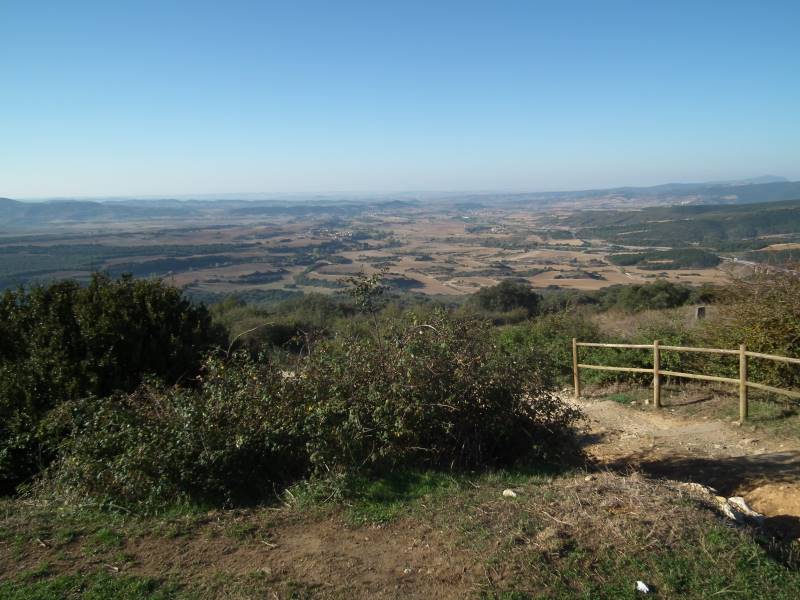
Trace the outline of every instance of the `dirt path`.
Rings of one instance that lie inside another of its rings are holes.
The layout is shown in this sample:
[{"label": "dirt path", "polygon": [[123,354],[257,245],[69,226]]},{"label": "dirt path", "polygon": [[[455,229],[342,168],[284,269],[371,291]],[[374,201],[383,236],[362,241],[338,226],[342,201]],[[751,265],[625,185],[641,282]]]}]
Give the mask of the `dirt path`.
[{"label": "dirt path", "polygon": [[287,589],[274,597],[325,596],[338,590],[351,590],[350,598],[443,597],[464,597],[473,586],[473,557],[455,547],[453,540],[444,532],[410,519],[401,520],[382,527],[351,527],[336,517],[304,518],[296,523],[279,518],[269,525],[269,539],[264,541],[248,539],[236,543],[224,538],[210,539],[197,535],[185,542],[181,553],[176,553],[172,540],[158,540],[148,537],[129,549],[138,561],[132,572],[148,575],[167,572],[179,573],[196,572],[199,580],[209,570],[244,576],[255,574],[273,582],[303,582],[300,591]]},{"label": "dirt path", "polygon": [[601,466],[615,470],[631,469],[680,481],[693,481],[714,487],[724,496],[743,496],[753,508],[766,515],[773,528],[792,536],[800,536],[800,441],[762,439],[748,428],[710,419],[691,420],[662,412],[655,412],[651,407],[637,408],[627,407],[610,400],[580,402],[589,419],[589,430],[585,438],[585,449]]}]

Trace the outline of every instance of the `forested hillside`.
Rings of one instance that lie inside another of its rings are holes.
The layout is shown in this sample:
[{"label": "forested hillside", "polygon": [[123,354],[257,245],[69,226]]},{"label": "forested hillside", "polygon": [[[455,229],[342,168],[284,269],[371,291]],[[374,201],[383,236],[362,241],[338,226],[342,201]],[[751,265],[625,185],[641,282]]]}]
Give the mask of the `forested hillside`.
[{"label": "forested hillside", "polygon": [[611,211],[579,211],[567,217],[554,219],[555,222],[567,224],[575,229],[579,237],[605,239],[615,244],[664,247],[679,247],[697,244],[710,249],[725,251],[753,249],[766,246],[769,242],[759,238],[766,236],[787,236],[790,240],[800,236],[800,200],[738,205],[690,205],[646,208],[639,210]]}]

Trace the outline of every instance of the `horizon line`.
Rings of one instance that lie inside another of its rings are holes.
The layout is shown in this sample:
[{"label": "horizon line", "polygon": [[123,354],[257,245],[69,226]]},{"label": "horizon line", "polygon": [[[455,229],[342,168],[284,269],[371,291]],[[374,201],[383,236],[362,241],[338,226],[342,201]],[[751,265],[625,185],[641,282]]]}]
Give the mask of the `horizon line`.
[{"label": "horizon line", "polygon": [[[257,200],[276,199],[268,197],[282,196],[299,197],[349,195],[360,196],[417,195],[447,195],[530,194],[579,193],[633,189],[643,189],[675,185],[728,185],[732,186],[759,185],[774,183],[800,183],[800,179],[796,180],[776,175],[763,175],[736,179],[705,181],[670,181],[661,183],[640,185],[631,184],[573,189],[565,188],[539,189],[522,188],[468,189],[438,189],[419,190],[409,189],[387,190],[334,190],[235,192],[202,192],[171,194],[106,194],[43,196],[13,196],[0,195],[0,198],[24,202],[69,201],[114,201],[137,200],[162,201],[166,200],[185,201],[200,200],[204,201],[225,200]],[[757,181],[766,178],[778,179],[780,181]]]}]

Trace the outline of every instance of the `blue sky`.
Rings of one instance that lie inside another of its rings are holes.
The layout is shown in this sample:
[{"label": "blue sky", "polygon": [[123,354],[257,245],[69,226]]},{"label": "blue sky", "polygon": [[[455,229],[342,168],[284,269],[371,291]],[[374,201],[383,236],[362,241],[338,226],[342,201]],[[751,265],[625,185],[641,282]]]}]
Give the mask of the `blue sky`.
[{"label": "blue sky", "polygon": [[148,195],[333,191],[459,190],[543,190],[724,179],[774,174],[800,180],[800,2],[501,1],[285,2],[49,2],[0,0],[0,197]]}]

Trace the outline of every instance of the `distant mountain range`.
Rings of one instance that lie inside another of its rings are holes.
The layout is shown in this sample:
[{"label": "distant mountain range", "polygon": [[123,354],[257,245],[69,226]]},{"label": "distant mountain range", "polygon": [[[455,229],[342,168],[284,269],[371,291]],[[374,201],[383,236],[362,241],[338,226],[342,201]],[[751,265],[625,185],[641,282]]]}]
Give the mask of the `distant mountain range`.
[{"label": "distant mountain range", "polygon": [[416,206],[417,200],[402,200],[356,201],[344,199],[328,200],[318,198],[292,201],[262,200],[181,200],[170,199],[156,200],[129,199],[119,200],[54,200],[27,202],[0,197],[0,229],[27,229],[52,225],[90,223],[114,223],[132,221],[208,218],[224,218],[239,219],[247,217],[266,217],[282,215],[296,217],[317,214],[346,217],[370,210],[390,211]]},{"label": "distant mountain range", "polygon": [[670,183],[646,187],[625,187],[590,190],[520,193],[455,193],[417,194],[404,194],[348,197],[344,195],[296,195],[266,200],[230,199],[149,199],[55,200],[26,202],[0,197],[0,229],[24,229],[59,224],[118,222],[157,219],[188,219],[212,216],[233,218],[274,216],[279,215],[299,216],[323,213],[347,217],[368,210],[388,211],[416,207],[424,199],[426,205],[441,203],[459,208],[503,205],[541,207],[557,204],[592,207],[676,205],[744,204],[800,199],[800,181],[792,181],[776,176],[762,176],[746,180],[694,183]]},{"label": "distant mountain range", "polygon": [[490,199],[498,202],[522,205],[535,205],[571,202],[582,204],[618,206],[622,204],[638,205],[715,204],[745,204],[800,199],[800,181],[790,181],[783,177],[771,176],[762,176],[751,179],[719,182],[683,183],[670,183],[653,186],[639,187],[632,186],[615,188],[531,193],[471,195],[468,199],[462,196],[462,200],[481,200],[485,202]]}]

